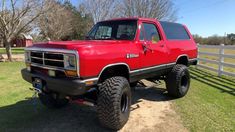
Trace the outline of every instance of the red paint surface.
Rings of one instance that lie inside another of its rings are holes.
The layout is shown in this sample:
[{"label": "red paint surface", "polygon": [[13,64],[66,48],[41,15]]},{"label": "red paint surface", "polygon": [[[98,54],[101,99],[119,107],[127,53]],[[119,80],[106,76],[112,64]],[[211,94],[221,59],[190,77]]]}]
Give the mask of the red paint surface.
[{"label": "red paint surface", "polygon": [[[197,57],[197,46],[187,28],[186,29],[191,39],[189,40],[167,40],[162,28],[159,22],[155,19],[138,18],[138,24],[139,26],[143,22],[154,23],[157,27],[160,33],[162,40],[156,44],[152,44],[147,42],[152,51],[148,51],[144,53],[143,46],[142,47],[143,41],[139,41],[139,35],[140,31],[138,27],[135,40],[131,41],[125,40],[95,40],[73,41],[69,41],[51,42],[39,44],[36,44],[32,47],[50,48],[69,49],[73,50],[77,50],[79,54],[80,70],[80,76],[83,78],[94,77],[98,76],[102,69],[106,66],[110,64],[117,63],[126,63],[130,68],[130,70],[140,69],[141,68],[159,65],[163,64],[176,62],[177,58],[181,55],[187,55],[191,59]],[[126,56],[129,54],[139,54],[139,57],[127,59]],[[137,19],[137,18],[123,18],[121,19],[113,19],[116,20]]]}]

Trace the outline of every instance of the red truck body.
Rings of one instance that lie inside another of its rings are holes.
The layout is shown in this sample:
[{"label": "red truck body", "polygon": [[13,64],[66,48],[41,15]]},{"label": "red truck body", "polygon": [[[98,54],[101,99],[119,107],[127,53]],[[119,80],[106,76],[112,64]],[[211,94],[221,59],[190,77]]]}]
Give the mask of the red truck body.
[{"label": "red truck body", "polygon": [[38,93],[40,101],[46,106],[50,108],[57,108],[67,105],[70,99],[91,106],[97,105],[97,111],[99,120],[102,125],[113,130],[118,130],[122,128],[127,121],[129,116],[131,103],[131,88],[137,85],[141,79],[146,79],[155,83],[159,80],[164,80],[168,94],[178,98],[186,95],[190,86],[190,76],[188,66],[197,64],[197,46],[192,36],[186,26],[180,24],[167,22],[157,21],[156,19],[136,18],[123,18],[105,21],[97,23],[91,30],[85,40],[79,41],[67,41],[39,43],[25,49],[25,60],[27,68],[21,70],[22,76],[25,80],[32,84],[34,88]]},{"label": "red truck body", "polygon": [[[101,73],[104,68],[110,65],[121,64],[125,64],[130,68],[130,72],[140,69],[166,64],[176,63],[178,58],[182,56],[187,56],[189,60],[197,58],[197,47],[194,41],[192,36],[186,27],[185,27],[190,38],[189,40],[167,40],[166,36],[160,24],[156,19],[138,18],[138,22],[138,26],[145,22],[148,23],[152,23],[156,25],[160,33],[161,39],[157,44],[151,44],[151,42],[145,42],[149,44],[149,48],[153,51],[146,52],[146,54],[143,50],[143,41],[139,40],[140,30],[138,27],[135,39],[131,41],[127,40],[92,40],[70,41],[53,42],[51,41],[47,43],[36,44],[32,47],[43,48],[55,48],[73,50],[77,50],[79,54],[80,77],[83,79],[98,77]],[[138,57],[132,58],[126,58],[127,54],[133,54],[138,55]],[[124,18],[120,19],[114,19],[110,21],[120,20],[124,20],[137,19],[137,18]]]}]

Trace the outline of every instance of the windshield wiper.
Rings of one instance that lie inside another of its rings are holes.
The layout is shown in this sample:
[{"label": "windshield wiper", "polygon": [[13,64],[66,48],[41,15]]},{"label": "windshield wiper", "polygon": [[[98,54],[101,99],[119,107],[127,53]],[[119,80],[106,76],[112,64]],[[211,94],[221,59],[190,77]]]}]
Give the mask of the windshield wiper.
[{"label": "windshield wiper", "polygon": [[90,36],[86,36],[85,39],[88,40],[93,40],[93,37]]}]

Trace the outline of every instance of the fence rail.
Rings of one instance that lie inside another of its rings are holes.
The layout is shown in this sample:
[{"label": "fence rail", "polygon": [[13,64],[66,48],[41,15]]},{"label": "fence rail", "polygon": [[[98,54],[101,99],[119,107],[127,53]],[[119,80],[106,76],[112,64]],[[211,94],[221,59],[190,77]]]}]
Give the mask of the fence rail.
[{"label": "fence rail", "polygon": [[[231,76],[235,77],[235,72],[230,72],[224,71],[224,67],[228,67],[235,68],[235,63],[233,64],[229,63],[225,63],[224,60],[226,58],[231,58],[235,60],[235,54],[225,54],[225,49],[234,50],[235,50],[235,46],[227,45],[229,46],[222,44],[217,46],[213,45],[202,45],[198,44],[198,64],[197,66],[205,69],[213,71],[218,73],[218,76],[225,75]],[[201,52],[200,50],[201,48],[216,49],[220,50],[219,51],[218,53],[206,52]],[[218,60],[213,60],[202,58],[199,56],[204,55],[218,57]],[[218,69],[213,68],[206,65],[202,65],[201,62],[205,62],[207,63],[214,64],[218,65]]]}]

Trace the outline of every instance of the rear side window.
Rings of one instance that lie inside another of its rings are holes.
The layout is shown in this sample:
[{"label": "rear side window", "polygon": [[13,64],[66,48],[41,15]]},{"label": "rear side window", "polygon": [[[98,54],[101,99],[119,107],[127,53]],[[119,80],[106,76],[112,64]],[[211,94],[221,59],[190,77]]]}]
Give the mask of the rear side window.
[{"label": "rear side window", "polygon": [[163,28],[164,31],[168,40],[189,40],[190,38],[188,34],[183,25],[177,23],[165,22],[161,21],[160,23]]}]

